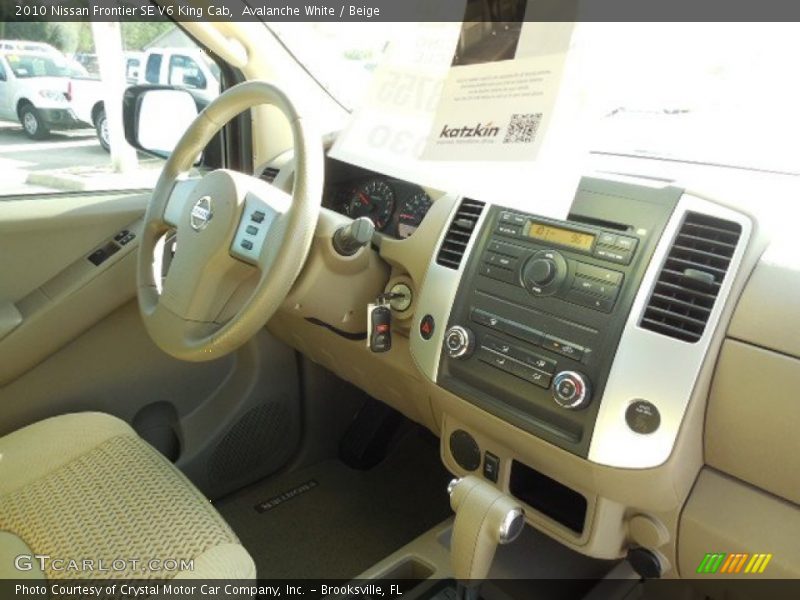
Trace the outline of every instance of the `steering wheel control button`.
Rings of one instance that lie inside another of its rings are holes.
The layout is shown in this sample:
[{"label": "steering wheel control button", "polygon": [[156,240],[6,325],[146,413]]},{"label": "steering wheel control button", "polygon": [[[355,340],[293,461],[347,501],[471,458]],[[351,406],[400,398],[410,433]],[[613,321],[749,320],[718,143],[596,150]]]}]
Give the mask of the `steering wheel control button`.
[{"label": "steering wheel control button", "polygon": [[552,392],[555,402],[563,408],[573,410],[582,408],[589,404],[591,397],[590,385],[586,377],[580,373],[573,371],[563,371],[557,374],[553,382],[553,388]]},{"label": "steering wheel control button", "polygon": [[462,468],[467,471],[474,471],[479,468],[481,461],[481,454],[480,449],[474,437],[464,430],[459,429],[453,432],[449,439],[449,443],[450,451],[456,463]]},{"label": "steering wheel control button", "polygon": [[449,328],[445,335],[444,343],[445,349],[449,357],[455,359],[467,358],[471,354],[475,345],[473,333],[468,329],[459,325],[456,325]]},{"label": "steering wheel control button", "polygon": [[433,315],[427,314],[423,316],[420,322],[419,328],[421,337],[425,340],[430,340],[434,332],[435,328],[435,321]]},{"label": "steering wheel control button", "polygon": [[653,433],[660,427],[660,414],[655,405],[645,400],[638,399],[632,402],[625,411],[625,419],[630,429],[636,433],[644,435]]},{"label": "steering wheel control button", "polygon": [[[247,197],[242,215],[231,248],[232,255],[251,264],[258,264],[262,248],[272,225],[280,214],[270,207],[265,207],[263,203],[251,197]],[[253,224],[258,222],[260,226]]]}]

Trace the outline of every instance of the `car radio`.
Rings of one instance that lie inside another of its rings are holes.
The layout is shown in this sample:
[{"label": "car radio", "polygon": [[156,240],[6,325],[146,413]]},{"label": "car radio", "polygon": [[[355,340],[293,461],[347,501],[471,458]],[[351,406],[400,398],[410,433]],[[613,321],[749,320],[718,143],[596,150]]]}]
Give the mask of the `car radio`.
[{"label": "car radio", "polygon": [[627,316],[652,253],[680,193],[674,188],[659,191],[637,187],[640,197],[593,191],[592,180],[586,180],[574,203],[569,221],[552,220],[504,207],[490,206],[462,276],[443,340],[437,382],[454,393],[519,426],[577,454],[586,456],[603,389]]}]

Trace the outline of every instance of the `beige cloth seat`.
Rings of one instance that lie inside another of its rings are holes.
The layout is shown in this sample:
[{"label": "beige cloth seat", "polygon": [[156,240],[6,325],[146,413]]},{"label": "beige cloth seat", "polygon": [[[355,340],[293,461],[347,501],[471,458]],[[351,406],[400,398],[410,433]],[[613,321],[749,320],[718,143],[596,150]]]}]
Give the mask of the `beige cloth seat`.
[{"label": "beige cloth seat", "polygon": [[[37,576],[52,579],[77,578],[140,578],[255,579],[255,563],[226,523],[205,497],[172,464],[139,437],[124,421],[102,413],[75,413],[47,419],[0,438],[0,577],[13,578]],[[24,571],[19,572],[16,558],[27,548],[31,554],[49,556],[42,573],[38,559],[20,561]],[[93,560],[94,570],[73,570],[69,561]],[[101,562],[106,571],[99,571]]]}]

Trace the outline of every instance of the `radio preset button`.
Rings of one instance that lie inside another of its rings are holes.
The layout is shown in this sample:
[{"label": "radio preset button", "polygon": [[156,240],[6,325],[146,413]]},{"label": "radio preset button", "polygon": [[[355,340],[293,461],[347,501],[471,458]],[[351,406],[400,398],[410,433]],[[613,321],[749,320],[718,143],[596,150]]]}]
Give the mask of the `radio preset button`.
[{"label": "radio preset button", "polygon": [[595,250],[594,255],[598,258],[621,264],[629,264],[632,256],[630,251],[614,248],[597,247]]},{"label": "radio preset button", "polygon": [[490,264],[500,266],[507,269],[516,269],[517,259],[512,257],[490,252],[487,252],[484,256],[484,261]]},{"label": "radio preset button", "polygon": [[629,237],[619,236],[614,246],[620,249],[628,251],[632,253],[636,247],[638,242],[636,238]]},{"label": "radio preset button", "polygon": [[622,283],[623,277],[623,273],[616,271],[581,262],[577,262],[576,271],[577,276],[595,279],[614,285],[618,286]]},{"label": "radio preset button", "polygon": [[501,254],[515,258],[519,258],[526,253],[526,249],[496,240],[491,240],[488,245],[488,251]]},{"label": "radio preset button", "polygon": [[587,294],[592,294],[607,298],[612,300],[616,298],[619,288],[615,286],[598,281],[577,276],[573,282],[572,288]]},{"label": "radio preset button", "polygon": [[575,304],[603,312],[610,312],[613,307],[615,300],[614,298],[605,297],[587,294],[578,289],[571,289],[565,296],[566,300]]},{"label": "radio preset button", "polygon": [[521,228],[518,226],[500,223],[498,226],[496,231],[500,234],[515,237],[520,236]]},{"label": "radio preset button", "polygon": [[515,273],[507,269],[501,267],[488,264],[482,264],[479,269],[480,274],[507,283],[516,283]]},{"label": "radio preset button", "polygon": [[616,234],[606,233],[608,232],[602,232],[598,237],[598,244],[609,246],[613,246],[617,243],[618,237]]},{"label": "radio preset button", "polygon": [[500,221],[504,223],[514,224],[515,225],[524,226],[527,220],[524,216],[509,212],[505,211],[500,214]]}]

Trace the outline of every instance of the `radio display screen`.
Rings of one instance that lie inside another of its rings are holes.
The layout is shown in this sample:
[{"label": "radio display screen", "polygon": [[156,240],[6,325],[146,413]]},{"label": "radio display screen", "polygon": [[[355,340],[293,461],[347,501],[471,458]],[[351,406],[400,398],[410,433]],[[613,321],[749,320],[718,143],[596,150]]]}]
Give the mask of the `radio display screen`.
[{"label": "radio display screen", "polygon": [[528,232],[528,236],[535,239],[587,251],[591,249],[595,239],[594,235],[575,231],[535,222],[530,222],[530,226]]}]

